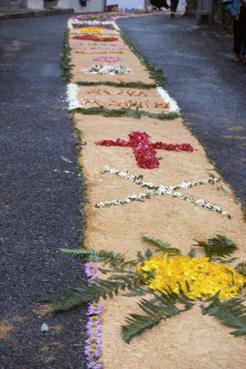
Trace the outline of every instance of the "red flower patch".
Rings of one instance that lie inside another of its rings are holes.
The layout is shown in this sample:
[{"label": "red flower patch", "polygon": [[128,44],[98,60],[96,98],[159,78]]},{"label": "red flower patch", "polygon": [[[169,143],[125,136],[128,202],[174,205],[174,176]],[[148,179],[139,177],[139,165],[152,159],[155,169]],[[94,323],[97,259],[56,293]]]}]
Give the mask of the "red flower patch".
[{"label": "red flower patch", "polygon": [[159,163],[156,150],[161,150],[181,152],[181,151],[190,152],[194,151],[193,147],[189,144],[184,143],[182,144],[168,144],[161,142],[152,143],[149,139],[151,137],[145,132],[134,131],[129,134],[129,141],[124,140],[119,138],[114,141],[112,140],[101,140],[96,142],[96,145],[100,145],[110,147],[110,146],[131,147],[134,153],[137,163],[140,168],[149,169],[159,168]]}]

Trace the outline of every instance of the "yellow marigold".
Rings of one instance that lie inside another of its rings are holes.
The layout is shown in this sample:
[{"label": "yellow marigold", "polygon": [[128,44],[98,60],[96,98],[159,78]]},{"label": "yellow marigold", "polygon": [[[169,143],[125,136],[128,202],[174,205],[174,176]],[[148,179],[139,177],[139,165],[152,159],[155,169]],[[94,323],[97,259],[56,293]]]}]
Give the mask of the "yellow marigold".
[{"label": "yellow marigold", "polygon": [[151,289],[164,293],[164,295],[169,288],[178,295],[181,289],[188,297],[196,299],[213,297],[215,294],[219,292],[219,298],[222,300],[234,297],[239,293],[241,288],[245,285],[246,279],[234,269],[231,265],[219,263],[210,262],[208,258],[204,257],[198,258],[193,258],[186,256],[153,256],[151,259],[137,266],[137,270],[144,279],[147,286]]}]

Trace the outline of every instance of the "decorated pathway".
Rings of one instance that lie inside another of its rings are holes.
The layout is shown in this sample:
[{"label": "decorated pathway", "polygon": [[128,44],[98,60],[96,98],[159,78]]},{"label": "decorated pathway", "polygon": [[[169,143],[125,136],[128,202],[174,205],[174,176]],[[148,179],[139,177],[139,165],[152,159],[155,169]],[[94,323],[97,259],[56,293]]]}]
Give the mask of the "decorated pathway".
[{"label": "decorated pathway", "polygon": [[[87,218],[84,249],[62,250],[66,253],[89,258],[85,271],[89,281],[78,289],[72,289],[53,306],[56,311],[65,310],[89,301],[87,332],[88,338],[85,342],[85,351],[89,368],[103,369],[152,369],[163,368],[196,369],[199,365],[199,369],[244,369],[246,359],[244,337],[233,337],[228,326],[237,328],[236,335],[245,335],[245,307],[234,297],[243,296],[245,265],[237,266],[245,257],[244,237],[246,228],[242,212],[228,184],[224,182],[206,156],[204,149],[184,125],[178,105],[162,86],[161,73],[142,60],[127,44],[114,21],[108,17],[78,17],[69,20],[65,54],[65,74],[68,82],[67,93],[68,104],[80,136],[81,144],[80,163],[86,178],[89,203],[84,207]],[[146,253],[146,242],[151,242],[159,250],[148,249]],[[235,252],[236,260],[224,260]],[[139,296],[145,296],[144,300],[139,300]],[[228,325],[224,327],[219,321]]]}]

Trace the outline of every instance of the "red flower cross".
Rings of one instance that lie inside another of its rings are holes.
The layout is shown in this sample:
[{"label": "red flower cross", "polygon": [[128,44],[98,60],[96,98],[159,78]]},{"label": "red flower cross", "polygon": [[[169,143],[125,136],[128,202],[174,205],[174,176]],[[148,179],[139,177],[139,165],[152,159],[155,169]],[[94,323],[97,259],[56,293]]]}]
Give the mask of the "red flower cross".
[{"label": "red flower cross", "polygon": [[134,153],[138,166],[145,169],[151,169],[159,167],[159,163],[156,150],[161,150],[181,152],[182,151],[189,152],[193,152],[193,147],[189,144],[184,143],[182,144],[168,144],[161,142],[157,142],[153,143],[149,140],[150,136],[145,132],[134,131],[129,134],[129,141],[124,140],[119,138],[114,141],[112,140],[101,140],[96,142],[96,145],[108,146],[112,146],[131,147]]}]

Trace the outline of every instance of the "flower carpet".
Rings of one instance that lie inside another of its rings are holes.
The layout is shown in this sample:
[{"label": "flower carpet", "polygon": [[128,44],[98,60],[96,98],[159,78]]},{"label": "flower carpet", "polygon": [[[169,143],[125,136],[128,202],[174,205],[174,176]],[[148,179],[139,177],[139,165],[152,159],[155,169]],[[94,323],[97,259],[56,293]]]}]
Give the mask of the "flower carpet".
[{"label": "flower carpet", "polygon": [[[246,360],[245,339],[241,333],[236,337],[231,334],[230,327],[215,319],[206,299],[214,298],[213,303],[224,303],[244,294],[245,277],[237,265],[245,259],[246,249],[244,240],[246,228],[242,212],[232,191],[207,158],[205,150],[184,124],[177,103],[161,85],[156,73],[138,57],[124,40],[114,20],[104,16],[93,17],[77,16],[68,21],[70,68],[67,89],[68,108],[72,115],[80,140],[79,162],[86,180],[88,202],[85,206],[86,222],[84,248],[75,252],[84,254],[89,261],[84,268],[89,284],[84,290],[84,301],[89,302],[88,309],[87,339],[85,343],[88,368],[101,369],[244,369]],[[154,324],[155,308],[150,314],[151,300],[141,300],[141,292],[154,293],[153,303],[165,304],[165,314]],[[151,322],[145,322],[150,329],[144,328],[142,334],[129,333],[129,328],[144,309]],[[143,258],[149,236],[159,238],[155,242],[164,256],[148,251]],[[108,283],[117,283],[117,297],[105,299]],[[217,242],[212,250],[197,241],[211,239]],[[237,322],[239,331],[243,332],[241,325],[245,318],[241,317]],[[229,264],[222,258],[231,257],[233,251],[233,257]],[[101,280],[109,273],[113,273],[106,282]],[[194,248],[198,249],[197,255],[193,256]],[[91,299],[85,300],[86,294],[91,295]],[[125,291],[121,284],[128,283]],[[229,243],[222,249],[225,239]],[[128,290],[133,289],[130,299]],[[200,252],[204,246],[205,255]]]}]

